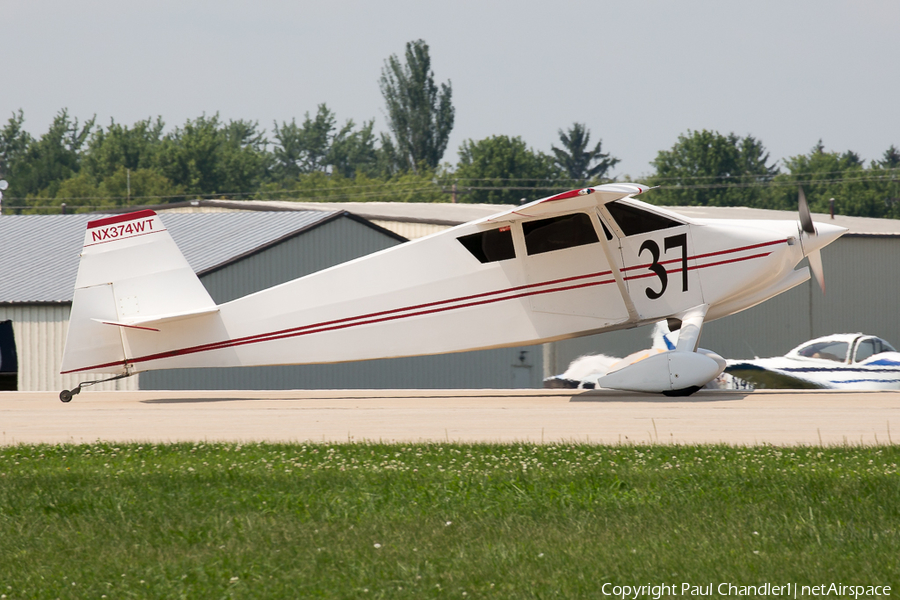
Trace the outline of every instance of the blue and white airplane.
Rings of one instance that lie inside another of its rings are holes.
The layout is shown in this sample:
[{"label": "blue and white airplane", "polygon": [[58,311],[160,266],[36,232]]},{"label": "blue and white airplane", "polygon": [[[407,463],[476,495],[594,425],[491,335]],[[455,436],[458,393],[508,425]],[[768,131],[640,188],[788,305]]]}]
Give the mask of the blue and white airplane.
[{"label": "blue and white airplane", "polygon": [[900,389],[900,354],[887,342],[880,338],[859,333],[849,334],[836,334],[814,339],[800,345],[781,357],[746,360],[729,360],[724,372],[748,382],[757,388],[875,390],[891,390]]}]

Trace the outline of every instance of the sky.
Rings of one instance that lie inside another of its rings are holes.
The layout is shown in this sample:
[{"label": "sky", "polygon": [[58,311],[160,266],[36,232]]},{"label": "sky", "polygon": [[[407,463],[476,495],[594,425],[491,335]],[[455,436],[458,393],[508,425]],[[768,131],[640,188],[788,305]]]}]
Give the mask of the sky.
[{"label": "sky", "polygon": [[756,137],[775,160],[806,153],[821,139],[827,151],[855,151],[865,160],[878,159],[891,144],[900,147],[900,63],[896,36],[900,26],[900,2],[892,0],[612,1],[383,0],[379,1],[235,0],[0,0],[0,120],[22,108],[27,131],[40,136],[61,108],[83,121],[96,115],[98,124],[125,123],[161,115],[169,130],[203,114],[256,121],[271,133],[273,123],[299,119],[325,102],[341,122],[375,119],[375,131],[387,130],[378,80],[387,57],[403,54],[407,41],[422,39],[429,43],[436,82],[452,82],[455,124],[444,160],[455,163],[460,143],[496,135],[520,136],[532,148],[549,153],[561,130],[581,121],[619,162],[613,175],[637,178],[653,171],[650,161],[688,131],[705,129]]}]

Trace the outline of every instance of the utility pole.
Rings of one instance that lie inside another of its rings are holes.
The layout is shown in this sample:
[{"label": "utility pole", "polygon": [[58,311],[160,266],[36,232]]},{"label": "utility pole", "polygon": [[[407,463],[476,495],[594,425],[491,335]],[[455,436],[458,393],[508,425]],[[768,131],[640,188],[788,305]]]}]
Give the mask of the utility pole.
[{"label": "utility pole", "polygon": [[451,199],[451,203],[457,203],[457,184],[455,180],[452,186],[451,192],[452,194]]},{"label": "utility pole", "polygon": [[131,206],[130,197],[130,169],[126,169],[126,173],[127,195],[127,206]]}]

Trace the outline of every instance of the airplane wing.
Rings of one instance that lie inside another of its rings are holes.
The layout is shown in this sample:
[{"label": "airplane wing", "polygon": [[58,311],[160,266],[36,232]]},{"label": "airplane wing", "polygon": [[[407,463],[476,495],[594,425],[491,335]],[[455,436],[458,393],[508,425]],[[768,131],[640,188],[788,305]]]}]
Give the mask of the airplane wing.
[{"label": "airplane wing", "polygon": [[798,377],[794,375],[777,369],[769,368],[747,362],[730,364],[726,367],[724,372],[753,384],[757,389],[831,389],[827,385]]},{"label": "airplane wing", "polygon": [[569,210],[605,204],[624,198],[636,196],[653,188],[644,185],[633,183],[614,183],[572,190],[532,202],[489,217],[487,222],[508,221],[516,221],[525,218],[555,214]]}]

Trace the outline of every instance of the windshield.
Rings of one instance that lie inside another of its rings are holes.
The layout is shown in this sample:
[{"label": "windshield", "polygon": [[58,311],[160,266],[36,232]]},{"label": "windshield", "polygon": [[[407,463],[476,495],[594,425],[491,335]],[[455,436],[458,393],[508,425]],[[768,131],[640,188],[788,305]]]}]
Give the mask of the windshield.
[{"label": "windshield", "polygon": [[881,338],[872,338],[865,338],[858,343],[855,355],[855,362],[860,362],[865,360],[874,355],[884,352],[894,351],[893,347]]},{"label": "windshield", "polygon": [[824,341],[810,344],[799,349],[798,354],[803,357],[822,359],[840,362],[845,362],[848,350],[848,343],[844,341]]}]

